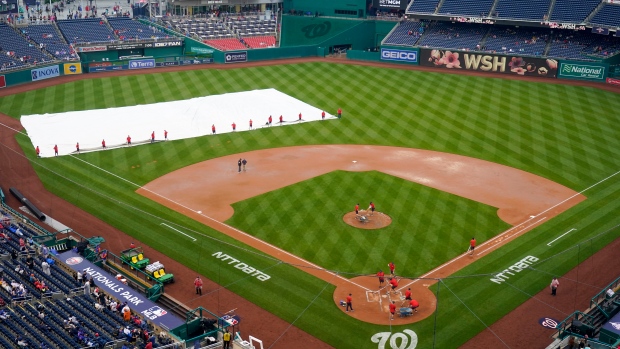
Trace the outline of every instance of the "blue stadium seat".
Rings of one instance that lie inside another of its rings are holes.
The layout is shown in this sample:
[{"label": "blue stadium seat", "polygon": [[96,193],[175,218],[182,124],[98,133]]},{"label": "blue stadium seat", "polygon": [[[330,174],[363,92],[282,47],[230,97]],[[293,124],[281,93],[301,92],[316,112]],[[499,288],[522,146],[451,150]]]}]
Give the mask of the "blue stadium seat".
[{"label": "blue stadium seat", "polygon": [[440,22],[431,25],[418,42],[418,46],[460,50],[475,50],[489,29],[488,26],[477,25],[456,23],[455,24]]},{"label": "blue stadium seat", "polygon": [[556,0],[550,20],[552,21],[561,22],[582,23],[586,18],[601,2],[601,0]]},{"label": "blue stadium seat", "polygon": [[[36,63],[40,63],[53,60],[49,57],[11,27],[3,24],[0,27],[0,47],[2,48],[0,55],[4,58],[1,63],[8,63],[14,60],[19,65],[24,65],[18,57],[29,57],[23,62],[32,64]],[[15,54],[12,60],[8,60],[7,52],[14,52]]]},{"label": "blue stadium seat", "polygon": [[444,2],[437,13],[445,15],[474,16],[488,16],[492,6],[495,0],[444,0]]},{"label": "blue stadium seat", "polygon": [[426,13],[426,14],[435,12],[436,7],[440,1],[441,0],[413,0],[407,9],[406,13]]},{"label": "blue stadium seat", "polygon": [[483,50],[501,53],[539,56],[543,55],[549,38],[549,32],[547,29],[519,28],[515,28],[499,27],[493,26],[488,35]]},{"label": "blue stadium seat", "polygon": [[[392,33],[384,40],[384,44],[397,45],[411,46],[415,45],[420,37],[420,29],[424,23],[421,22],[405,21],[399,23]],[[412,35],[408,35],[411,30]]]},{"label": "blue stadium seat", "polygon": [[110,28],[99,17],[94,19],[59,20],[57,24],[68,43],[84,43],[88,42],[95,43],[101,43],[113,41],[118,39]]},{"label": "blue stadium seat", "polygon": [[118,17],[116,18],[109,18],[108,22],[119,38],[126,40],[137,39],[165,38],[169,36],[156,27],[146,25],[136,20],[124,17]]},{"label": "blue stadium seat", "polygon": [[592,24],[608,26],[616,27],[620,27],[620,6],[617,5],[605,4],[593,17],[590,21]]},{"label": "blue stadium seat", "polygon": [[[78,59],[77,54],[73,53],[70,47],[62,37],[58,33],[54,25],[48,24],[41,25],[32,25],[21,29],[22,33],[30,37],[30,39],[39,44],[43,44],[45,50],[57,58],[63,60],[74,60]],[[29,231],[31,230],[21,223],[20,227],[25,230]],[[33,236],[36,233],[32,232]]]},{"label": "blue stadium seat", "polygon": [[543,20],[544,16],[548,14],[550,4],[550,0],[499,0],[495,10],[496,16],[500,18],[517,19],[541,21]]}]

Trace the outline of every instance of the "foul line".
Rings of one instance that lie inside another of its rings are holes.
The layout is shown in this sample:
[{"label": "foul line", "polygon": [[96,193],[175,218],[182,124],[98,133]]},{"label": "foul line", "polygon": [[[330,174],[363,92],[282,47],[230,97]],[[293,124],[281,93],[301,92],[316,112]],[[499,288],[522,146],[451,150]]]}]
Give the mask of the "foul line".
[{"label": "foul line", "polygon": [[190,238],[194,241],[198,240],[197,239],[177,229],[165,223],[161,223],[160,225],[164,225],[164,226],[168,227],[173,230]]},{"label": "foul line", "polygon": [[[511,238],[517,236],[518,233],[535,225],[546,219],[546,217],[544,217],[539,220],[527,226],[521,228],[520,231],[515,233],[515,234],[507,236],[506,239],[506,240]],[[485,253],[487,251],[491,249],[496,245],[497,245],[497,242],[494,246],[490,246],[484,250],[483,250],[477,254],[478,256]],[[495,238],[494,238],[486,242],[490,242],[495,240]]]},{"label": "foul line", "polygon": [[557,238],[548,243],[547,242],[547,246],[549,246],[554,242],[559,239],[571,232],[576,230],[578,229],[573,228],[571,229]]}]

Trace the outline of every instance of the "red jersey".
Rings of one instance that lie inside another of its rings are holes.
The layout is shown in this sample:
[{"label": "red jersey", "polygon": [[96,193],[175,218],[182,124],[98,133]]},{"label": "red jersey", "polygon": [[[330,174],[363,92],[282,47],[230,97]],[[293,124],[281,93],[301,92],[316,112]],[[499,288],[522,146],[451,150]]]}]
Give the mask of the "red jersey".
[{"label": "red jersey", "polygon": [[102,140],[102,144],[101,142],[103,148],[104,147],[106,146],[105,140]]},{"label": "red jersey", "polygon": [[268,120],[269,123],[272,123],[272,116],[270,116]]},{"label": "red jersey", "polygon": [[347,296],[346,299],[346,301],[347,303],[351,303],[352,301],[352,297],[351,296]]},{"label": "red jersey", "polygon": [[236,125],[234,122],[232,125],[232,129],[235,130],[236,129]]},{"label": "red jersey", "polygon": [[130,143],[131,141],[131,137],[128,136],[127,139],[127,143]]},{"label": "red jersey", "polygon": [[39,155],[40,154],[40,150],[38,146],[36,148],[36,154]]},{"label": "red jersey", "polygon": [[393,287],[397,287],[398,286],[398,282],[396,278],[392,278],[390,281],[390,283]]},{"label": "red jersey", "polygon": [[165,138],[167,138],[168,132],[167,130],[164,130],[164,134]]},{"label": "red jersey", "polygon": [[201,287],[203,284],[202,280],[200,278],[196,278],[194,283],[195,287]]},{"label": "red jersey", "polygon": [[391,272],[393,273],[395,269],[395,263],[394,265],[391,261],[388,265]]},{"label": "red jersey", "polygon": [[378,276],[380,280],[383,280],[384,276],[384,272],[382,271],[381,271],[377,273],[377,277]]},{"label": "red jersey", "polygon": [[56,153],[58,152],[58,146],[56,145],[55,144],[54,148],[53,148]]},{"label": "red jersey", "polygon": [[216,126],[212,125],[212,132],[215,132],[215,127]]},{"label": "red jersey", "polygon": [[252,120],[250,120],[249,123],[250,127],[252,127]]},{"label": "red jersey", "polygon": [[415,308],[419,307],[419,304],[417,300],[411,300],[410,303],[411,308]]},{"label": "red jersey", "polygon": [[374,203],[371,203],[370,205],[371,209],[374,209],[375,207]]},{"label": "red jersey", "polygon": [[300,112],[299,116],[299,120],[303,119],[302,118],[302,114]]},{"label": "red jersey", "polygon": [[342,112],[341,108],[338,109],[338,114],[341,114]]},{"label": "red jersey", "polygon": [[283,121],[283,119],[282,114],[279,118],[280,123],[284,122]]},{"label": "red jersey", "polygon": [[155,139],[155,134],[156,133],[152,132],[151,137],[153,139]]},{"label": "red jersey", "polygon": [[470,241],[470,245],[471,247],[475,247],[476,245],[476,241],[475,239],[471,239]]},{"label": "red jersey", "polygon": [[359,205],[356,205],[355,207],[355,211],[359,211]]},{"label": "red jersey", "polygon": [[407,298],[410,298],[411,296],[411,291],[409,290],[407,290],[405,294],[406,299]]},{"label": "red jersey", "polygon": [[322,114],[322,118],[325,118],[325,113],[323,110]]},{"label": "red jersey", "polygon": [[79,143],[76,143],[76,149],[79,150]]},{"label": "red jersey", "polygon": [[389,306],[390,313],[394,314],[396,310],[396,305],[394,303],[390,303]]}]

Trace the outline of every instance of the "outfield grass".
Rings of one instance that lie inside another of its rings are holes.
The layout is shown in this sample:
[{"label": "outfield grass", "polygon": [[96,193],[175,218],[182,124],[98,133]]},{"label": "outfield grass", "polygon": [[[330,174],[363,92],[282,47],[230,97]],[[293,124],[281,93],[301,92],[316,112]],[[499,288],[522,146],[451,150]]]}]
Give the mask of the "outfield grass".
[{"label": "outfield grass", "polygon": [[[357,172],[337,171],[239,202],[233,205],[235,213],[227,223],[294,254],[330,270],[335,270],[345,275],[374,274],[380,269],[385,269],[388,262],[394,260],[399,262],[398,271],[400,275],[418,276],[465,252],[473,235],[481,243],[511,227],[498,218],[496,208],[445,192],[375,171],[361,173]],[[381,211],[394,218],[390,226],[377,230],[361,230],[345,223],[341,217],[351,210],[359,198],[365,205],[371,198]]]},{"label": "outfield grass", "polygon": [[[518,81],[322,63],[308,63],[229,70],[203,70],[83,80],[0,99],[0,111],[17,118],[21,115],[112,107],[190,98],[198,96],[263,88],[274,88],[331,113],[341,106],[345,116],[339,121],[307,123],[301,125],[211,136],[80,155],[79,159],[70,157],[37,159],[27,137],[18,135],[18,141],[33,160],[37,172],[49,190],[201,273],[290,322],[299,317],[295,325],[339,348],[372,348],[371,336],[377,332],[390,331],[388,327],[365,324],[346,316],[335,307],[331,298],[333,287],[301,271],[260,255],[243,245],[135,193],[136,187],[86,164],[81,159],[141,185],[179,168],[214,157],[259,149],[308,144],[376,144],[428,149],[460,154],[512,166],[550,179],[579,191],[619,170],[620,129],[617,125],[620,96],[590,88]],[[410,327],[418,334],[421,348],[455,348],[484,328],[457,298],[461,299],[485,324],[491,324],[533,294],[547,286],[551,275],[560,275],[619,235],[616,230],[556,257],[549,258],[618,223],[620,180],[615,177],[587,191],[588,200],[462,270],[458,275],[497,273],[529,254],[545,260],[536,271],[523,272],[508,281],[513,286],[493,284],[487,275],[460,279],[448,279],[433,288],[441,293],[438,316],[407,327],[391,327],[394,332]],[[260,282],[209,256],[219,250],[271,274],[272,280]],[[159,225],[165,219],[205,235],[196,243],[185,241]],[[571,228],[579,229],[549,248],[546,243]],[[454,220],[455,212],[445,210],[445,221]]]}]

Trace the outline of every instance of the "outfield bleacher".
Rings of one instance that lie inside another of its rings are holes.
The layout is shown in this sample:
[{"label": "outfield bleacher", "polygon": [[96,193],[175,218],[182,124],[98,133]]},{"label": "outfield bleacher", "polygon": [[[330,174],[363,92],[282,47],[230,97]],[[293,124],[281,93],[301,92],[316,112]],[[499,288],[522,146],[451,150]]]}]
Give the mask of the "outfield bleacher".
[{"label": "outfield bleacher", "polygon": [[[14,62],[16,67],[27,64],[37,64],[48,61],[52,61],[52,58],[49,57],[37,47],[23,36],[19,34],[16,30],[9,26],[0,24],[0,45],[1,49],[0,56],[3,56],[2,63],[4,64]],[[11,56],[7,55],[8,51],[14,53]]]},{"label": "outfield bleacher", "polygon": [[618,5],[605,4],[592,18],[590,21],[593,25],[599,25],[613,27],[620,27],[620,6]]},{"label": "outfield bleacher", "polygon": [[43,24],[39,25],[32,25],[21,29],[24,34],[29,36],[30,39],[36,43],[44,45],[44,49],[55,57],[62,60],[74,60],[79,59],[78,55],[73,52],[71,48],[66,42],[58,33],[54,25],[50,24]]},{"label": "outfield bleacher", "polygon": [[494,12],[496,17],[501,18],[512,19],[527,20],[542,21],[548,13],[550,5],[550,0],[498,0],[498,2]]},{"label": "outfield bleacher", "polygon": [[478,25],[467,24],[438,22],[433,24],[427,29],[418,42],[418,46],[424,47],[441,48],[460,50],[475,50],[487,32],[489,27]]},{"label": "outfield bleacher", "polygon": [[440,0],[413,0],[410,4],[407,9],[407,13],[411,13],[430,14],[434,13],[438,4],[439,4]]},{"label": "outfield bleacher", "polygon": [[514,28],[500,27],[492,26],[489,32],[484,45],[484,50],[500,53],[509,54],[526,55],[539,56],[543,55],[547,45],[547,41],[549,37],[548,30],[543,29],[525,28],[520,28],[516,31]]},{"label": "outfield bleacher", "polygon": [[141,39],[164,38],[169,36],[156,27],[147,25],[140,22],[139,21],[124,17],[112,17],[108,19],[109,26],[111,26],[115,33],[121,40]]},{"label": "outfield bleacher", "polygon": [[101,18],[96,18],[92,19],[60,20],[56,23],[68,43],[100,43],[114,41],[118,40],[114,33]]},{"label": "outfield bleacher", "polygon": [[399,23],[396,27],[384,41],[384,44],[389,45],[393,45],[414,46],[418,41],[421,35],[420,29],[423,25],[423,22],[413,21],[404,21]]},{"label": "outfield bleacher", "polygon": [[486,16],[488,15],[495,0],[444,0],[443,4],[439,9],[437,14],[456,16]]},{"label": "outfield bleacher", "polygon": [[276,39],[275,36],[258,36],[254,37],[244,37],[243,40],[250,48],[256,48],[254,49],[263,48],[275,47],[276,43]]},{"label": "outfield bleacher", "polygon": [[550,21],[576,23],[582,23],[587,17],[601,2],[601,0],[556,0],[550,19]]},{"label": "outfield bleacher", "polygon": [[548,56],[559,58],[585,60],[599,60],[602,58],[609,57],[620,52],[620,40],[612,36],[607,36],[586,32],[573,31],[558,34],[552,41]]},{"label": "outfield bleacher", "polygon": [[205,40],[204,43],[217,49],[222,51],[241,50],[248,48],[236,38],[229,38],[227,39],[219,39]]}]

